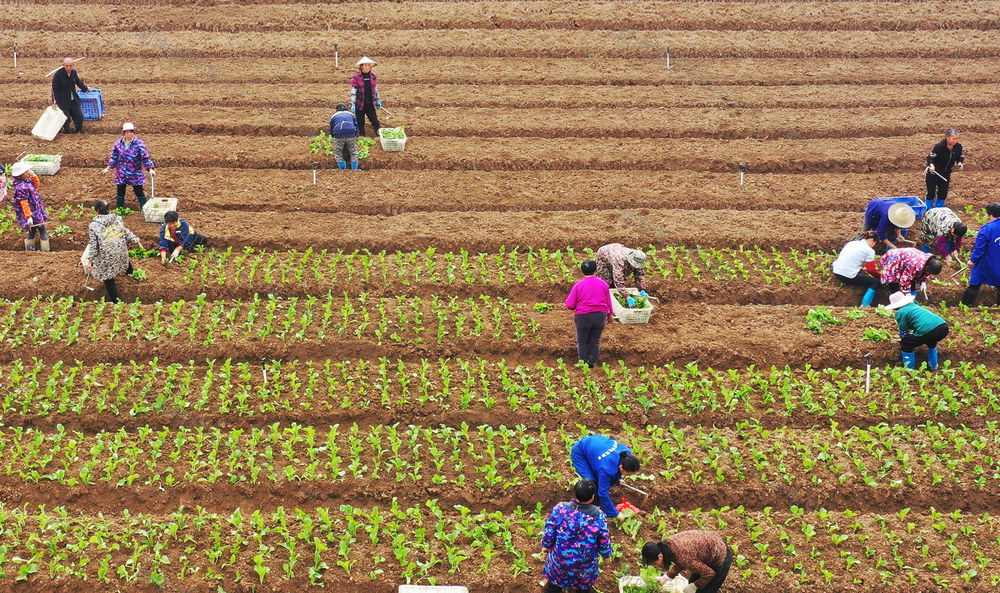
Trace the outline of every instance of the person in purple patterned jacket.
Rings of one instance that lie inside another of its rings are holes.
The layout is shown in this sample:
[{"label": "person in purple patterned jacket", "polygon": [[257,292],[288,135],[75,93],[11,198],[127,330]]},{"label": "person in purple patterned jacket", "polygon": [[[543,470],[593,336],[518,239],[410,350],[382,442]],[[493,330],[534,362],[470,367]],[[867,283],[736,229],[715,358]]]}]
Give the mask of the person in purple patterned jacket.
[{"label": "person in purple patterned jacket", "polygon": [[124,202],[126,186],[131,185],[141,210],[146,202],[143,186],[145,181],[143,168],[149,170],[150,174],[155,176],[154,163],[150,157],[145,143],[134,135],[134,124],[126,122],[123,126],[121,138],[113,146],[107,165],[102,174],[106,173],[112,168],[116,168],[113,182],[116,186],[116,208],[124,207]]},{"label": "person in purple patterned jacket", "polygon": [[50,248],[46,227],[47,215],[44,205],[31,178],[30,166],[25,161],[19,161],[12,166],[13,189],[12,200],[17,224],[27,235],[24,242],[26,251],[35,251],[35,236],[37,235],[40,242],[41,251],[48,252]]},{"label": "person in purple patterned jacket", "polygon": [[544,593],[558,593],[562,591],[589,593],[598,577],[598,555],[609,559],[612,550],[607,525],[607,520],[600,508],[593,504],[597,488],[595,482],[582,478],[574,485],[574,500],[557,504],[553,509],[543,528],[541,540],[542,551],[546,556],[543,574],[545,578]]}]

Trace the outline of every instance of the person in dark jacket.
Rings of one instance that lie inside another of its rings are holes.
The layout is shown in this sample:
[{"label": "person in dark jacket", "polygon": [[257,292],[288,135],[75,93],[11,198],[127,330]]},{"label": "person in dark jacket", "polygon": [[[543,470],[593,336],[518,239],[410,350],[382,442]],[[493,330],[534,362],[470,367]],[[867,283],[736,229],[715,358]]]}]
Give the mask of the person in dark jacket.
[{"label": "person in dark jacket", "polygon": [[973,248],[967,264],[972,268],[969,275],[969,284],[962,298],[963,304],[970,307],[974,306],[978,297],[980,289],[983,284],[995,287],[997,292],[996,303],[1000,307],[1000,203],[992,203],[986,206],[988,222],[980,228],[976,235]]},{"label": "person in dark jacket", "polygon": [[380,126],[375,109],[382,109],[377,86],[376,74],[372,70],[376,62],[364,56],[357,64],[358,70],[352,77],[351,81],[350,102],[350,108],[357,116],[357,127],[359,136],[365,136],[365,128],[364,121],[367,116],[377,137]]},{"label": "person in dark jacket", "polygon": [[346,170],[346,162],[344,158],[345,148],[350,157],[351,170],[358,170],[357,126],[357,117],[348,110],[345,104],[339,103],[336,107],[336,111],[331,118],[329,124],[329,135],[334,138],[334,146],[333,150],[339,169]]},{"label": "person in dark jacket", "polygon": [[176,211],[169,211],[164,214],[164,222],[159,229],[159,251],[163,265],[168,264],[167,253],[170,252],[169,262],[173,262],[183,249],[192,249],[198,246],[207,246],[208,240],[204,235],[194,232],[193,228],[183,219],[179,218]]},{"label": "person in dark jacket", "polygon": [[665,570],[667,574],[656,579],[659,584],[664,584],[668,579],[672,579],[683,571],[689,571],[688,579],[700,593],[717,593],[726,579],[732,562],[732,551],[718,532],[691,530],[674,534],[659,542],[646,542],[641,551],[641,559],[644,564],[657,566]]},{"label": "person in dark jacket", "polygon": [[628,448],[613,439],[600,435],[588,435],[578,440],[571,448],[571,461],[576,472],[582,478],[594,481],[597,485],[597,492],[601,508],[608,518],[618,517],[620,513],[609,495],[610,486],[618,484],[622,477],[638,472],[640,467],[639,461]]},{"label": "person in dark jacket", "polygon": [[85,91],[91,90],[81,81],[74,67],[74,60],[66,57],[63,61],[63,67],[53,75],[51,86],[52,94],[52,100],[67,117],[62,133],[70,133],[70,120],[75,125],[75,133],[83,133],[83,116],[79,97],[76,91],[76,86]]},{"label": "person in dark jacket", "polygon": [[925,179],[927,191],[925,200],[927,209],[944,207],[948,192],[951,172],[954,166],[960,171],[964,168],[964,159],[962,146],[959,142],[959,131],[950,127],[945,133],[945,137],[932,148],[926,159]]}]

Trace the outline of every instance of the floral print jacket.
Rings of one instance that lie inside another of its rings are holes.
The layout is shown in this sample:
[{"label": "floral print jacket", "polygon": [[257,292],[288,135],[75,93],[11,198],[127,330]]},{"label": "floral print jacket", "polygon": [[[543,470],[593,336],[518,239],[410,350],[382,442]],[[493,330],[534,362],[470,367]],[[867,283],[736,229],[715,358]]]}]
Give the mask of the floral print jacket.
[{"label": "floral print jacket", "polygon": [[580,504],[573,500],[555,505],[545,524],[541,540],[542,547],[549,550],[542,574],[551,584],[565,588],[588,589],[596,582],[598,573],[598,555],[609,558],[612,553],[606,518],[597,506],[586,504]]},{"label": "floral print jacket", "polygon": [[43,204],[34,184],[31,179],[13,178],[13,194],[12,199],[17,223],[23,231],[28,231],[27,217],[31,216],[34,225],[44,224],[47,220],[47,215]]},{"label": "floral print jacket", "polygon": [[132,142],[126,145],[122,136],[115,144],[112,150],[107,164],[108,168],[115,168],[113,184],[144,185],[143,167],[152,170],[155,166],[149,155],[145,143],[137,138],[133,138]]}]

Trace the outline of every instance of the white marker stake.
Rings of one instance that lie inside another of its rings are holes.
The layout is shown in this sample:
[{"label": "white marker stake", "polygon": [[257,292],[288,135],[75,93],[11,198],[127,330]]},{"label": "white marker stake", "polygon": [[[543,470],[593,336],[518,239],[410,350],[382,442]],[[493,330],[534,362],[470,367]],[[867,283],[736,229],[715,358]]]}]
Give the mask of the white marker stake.
[{"label": "white marker stake", "polygon": [[338,43],[334,43],[335,51],[335,68],[339,68],[339,58]]},{"label": "white marker stake", "polygon": [[666,69],[670,70],[670,59],[669,48],[668,46],[665,52],[666,65]]},{"label": "white marker stake", "polygon": [[263,377],[263,380],[264,384],[267,384],[267,377],[265,363],[266,359],[262,357],[261,361],[261,365]]},{"label": "white marker stake", "polygon": [[739,164],[739,182],[740,186],[743,186],[744,182],[744,178],[745,166],[743,163]]},{"label": "white marker stake", "polygon": [[313,169],[313,185],[317,184],[316,183],[316,171],[317,170]]},{"label": "white marker stake", "polygon": [[866,363],[866,374],[865,378],[866,384],[866,394],[870,393],[870,385],[871,353],[865,355]]},{"label": "white marker stake", "polygon": [[16,41],[13,45],[13,65],[16,70],[17,67],[17,54],[16,47],[17,49],[17,44]]}]

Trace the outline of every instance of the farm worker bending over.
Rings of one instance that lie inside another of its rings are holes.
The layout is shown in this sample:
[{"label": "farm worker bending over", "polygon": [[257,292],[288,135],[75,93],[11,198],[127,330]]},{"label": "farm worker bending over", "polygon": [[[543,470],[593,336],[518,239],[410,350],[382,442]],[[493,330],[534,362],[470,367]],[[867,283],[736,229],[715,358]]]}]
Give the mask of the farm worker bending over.
[{"label": "farm worker bending over", "polygon": [[336,105],[336,111],[331,118],[329,124],[329,135],[334,138],[334,153],[339,169],[346,170],[346,163],[343,156],[345,146],[349,152],[352,170],[358,170],[357,125],[357,119],[342,102]]},{"label": "farm worker bending over", "polygon": [[591,591],[598,575],[598,555],[609,559],[612,550],[605,516],[599,508],[593,504],[597,488],[593,480],[581,479],[574,485],[574,497],[571,501],[558,503],[553,509],[543,528],[541,539],[542,553],[546,555],[543,575],[546,580],[542,593],[557,593],[564,591],[584,593]]},{"label": "farm worker bending over", "polygon": [[960,171],[964,168],[964,157],[962,153],[962,146],[959,142],[959,131],[950,127],[945,133],[945,137],[934,146],[926,158],[925,181],[927,189],[925,201],[928,209],[943,207],[948,193],[951,172],[954,166]]},{"label": "farm worker bending over", "polygon": [[35,251],[35,237],[37,233],[41,251],[46,252],[50,251],[50,246],[47,234],[46,224],[48,220],[44,205],[36,189],[36,183],[33,182],[30,167],[26,162],[20,161],[12,165],[13,191],[12,200],[14,208],[16,221],[21,229],[27,232],[25,243],[25,251]]},{"label": "farm worker bending over", "polygon": [[198,246],[207,246],[208,240],[204,235],[194,232],[193,228],[183,219],[179,218],[176,211],[169,211],[164,214],[164,222],[159,229],[159,252],[163,265],[168,264],[167,253],[170,253],[169,262],[173,263],[184,248],[191,249]]},{"label": "farm worker bending over", "polygon": [[604,281],[612,288],[616,288],[618,292],[623,298],[628,296],[626,282],[627,276],[632,275],[641,296],[648,296],[645,291],[644,274],[646,255],[641,250],[628,248],[617,242],[600,247],[594,257],[597,267],[596,276]]},{"label": "farm worker bending over", "polygon": [[580,268],[584,278],[575,283],[565,301],[565,306],[574,312],[574,318],[578,355],[578,360],[587,364],[593,369],[597,364],[600,348],[600,338],[606,323],[610,321],[613,313],[608,285],[605,281],[595,276],[597,265],[592,259],[582,262]]},{"label": "farm worker bending over", "polygon": [[639,459],[633,456],[628,448],[613,439],[600,435],[589,435],[578,440],[571,448],[571,462],[577,474],[586,479],[594,481],[597,485],[597,494],[602,509],[607,517],[614,518],[620,515],[609,494],[610,486],[618,484],[622,476],[634,474],[639,471]]},{"label": "farm worker bending over", "polygon": [[903,291],[915,294],[918,287],[926,289],[924,282],[928,276],[939,274],[942,268],[941,261],[935,256],[923,253],[915,248],[903,248],[889,251],[879,259],[878,266],[880,270],[882,283],[886,285],[890,292]]},{"label": "farm worker bending over", "polygon": [[879,275],[875,263],[875,254],[874,247],[876,243],[877,235],[875,231],[864,231],[858,240],[851,241],[846,244],[832,265],[833,274],[835,278],[848,285],[860,286],[866,289],[862,297],[861,306],[866,307],[871,305],[880,284]]},{"label": "farm worker bending over", "polygon": [[111,212],[107,201],[99,200],[94,202],[94,209],[97,214],[89,225],[89,243],[84,256],[84,267],[94,278],[103,282],[107,293],[107,300],[112,303],[120,302],[114,278],[123,272],[130,275],[134,273],[129,256],[127,243],[135,243],[141,247],[141,242],[135,234],[125,227],[120,216]]},{"label": "farm worker bending over", "polygon": [[684,571],[688,571],[690,575],[688,579],[700,593],[716,593],[720,589],[728,574],[732,560],[732,551],[718,532],[691,530],[677,533],[660,542],[646,542],[641,552],[642,563],[652,565],[665,569],[666,575],[655,578],[661,585]]},{"label": "farm worker bending over", "polygon": [[983,284],[995,287],[997,292],[996,303],[1000,307],[1000,203],[992,203],[986,206],[986,212],[988,216],[988,222],[980,228],[976,235],[972,252],[969,258],[968,265],[972,268],[969,275],[969,283],[961,302],[970,307],[975,305],[980,289]]},{"label": "farm worker bending over", "polygon": [[382,107],[377,86],[376,75],[372,70],[376,62],[364,56],[357,64],[358,70],[351,78],[350,107],[352,112],[356,112],[359,136],[365,136],[365,116],[367,116],[377,137],[380,126],[375,109],[381,109]]},{"label": "farm worker bending over", "polygon": [[90,90],[80,79],[77,72],[74,68],[74,60],[70,58],[65,58],[60,69],[53,74],[51,85],[52,100],[67,117],[62,133],[70,133],[70,120],[74,123],[76,134],[83,133],[83,116],[79,97],[76,91],[77,86],[84,91]]},{"label": "farm worker bending over", "polygon": [[863,230],[876,230],[878,241],[885,244],[889,250],[897,247],[895,243],[901,238],[900,230],[912,226],[915,221],[915,214],[912,208],[906,204],[895,202],[887,198],[877,198],[870,201],[866,208]]},{"label": "farm worker bending over", "polygon": [[111,168],[115,168],[113,182],[116,186],[116,208],[124,207],[124,201],[126,185],[131,185],[138,202],[141,211],[146,202],[143,188],[144,180],[143,167],[149,170],[150,174],[155,176],[154,164],[148,153],[146,144],[135,136],[133,123],[125,122],[122,128],[122,135],[113,147],[106,167],[101,174],[107,173]]},{"label": "farm worker bending over", "polygon": [[890,294],[890,304],[885,307],[889,310],[895,310],[895,319],[900,338],[901,358],[905,368],[913,369],[915,365],[915,348],[921,345],[928,345],[927,362],[929,370],[938,370],[938,354],[936,348],[938,342],[946,337],[948,333],[948,326],[942,318],[917,304],[913,295],[900,292]]},{"label": "farm worker bending over", "polygon": [[931,253],[944,259],[945,263],[958,263],[958,253],[961,249],[962,239],[967,234],[967,228],[950,208],[939,207],[928,210],[924,215],[922,221],[920,238],[922,251]]}]

